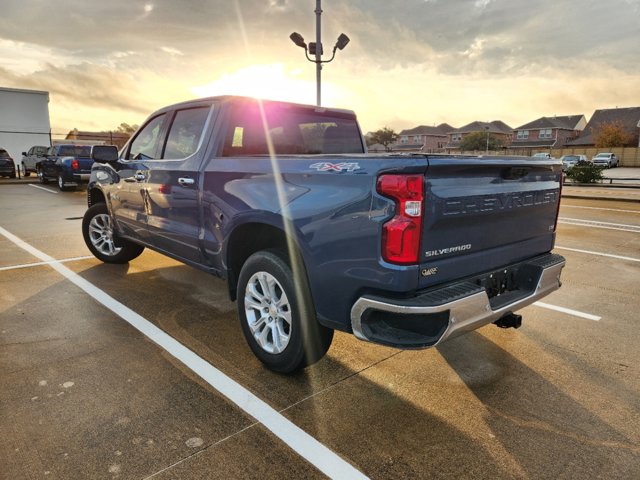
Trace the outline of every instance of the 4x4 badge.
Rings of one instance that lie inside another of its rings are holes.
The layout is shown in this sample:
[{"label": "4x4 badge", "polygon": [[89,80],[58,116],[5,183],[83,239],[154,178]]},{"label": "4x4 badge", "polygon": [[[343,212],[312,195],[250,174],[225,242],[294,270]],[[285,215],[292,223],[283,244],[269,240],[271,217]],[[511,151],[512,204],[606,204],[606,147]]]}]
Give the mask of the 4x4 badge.
[{"label": "4x4 badge", "polygon": [[357,162],[344,162],[335,164],[328,162],[321,162],[313,164],[308,168],[319,170],[317,171],[334,171],[338,172],[345,171],[352,172],[361,168]]}]

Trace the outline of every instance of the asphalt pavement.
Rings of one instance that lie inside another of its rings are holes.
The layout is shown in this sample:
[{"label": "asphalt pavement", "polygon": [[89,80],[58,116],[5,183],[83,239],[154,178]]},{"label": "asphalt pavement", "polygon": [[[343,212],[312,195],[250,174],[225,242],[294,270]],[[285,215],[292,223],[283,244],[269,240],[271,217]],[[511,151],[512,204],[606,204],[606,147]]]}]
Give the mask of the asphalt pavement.
[{"label": "asphalt pavement", "polygon": [[90,256],[80,233],[80,219],[87,207],[84,192],[59,192],[52,186],[23,183],[0,186],[0,478],[122,479],[299,478],[353,478],[534,479],[640,479],[640,340],[638,336],[640,265],[640,205],[634,201],[574,198],[564,195],[560,212],[556,251],[567,258],[562,288],[539,303],[522,310],[523,324],[519,330],[485,327],[427,351],[402,351],[358,341],[352,335],[337,333],[328,355],[317,364],[294,376],[277,375],[261,367],[243,340],[234,304],[228,300],[224,282],[148,250],[128,265],[105,265]]}]

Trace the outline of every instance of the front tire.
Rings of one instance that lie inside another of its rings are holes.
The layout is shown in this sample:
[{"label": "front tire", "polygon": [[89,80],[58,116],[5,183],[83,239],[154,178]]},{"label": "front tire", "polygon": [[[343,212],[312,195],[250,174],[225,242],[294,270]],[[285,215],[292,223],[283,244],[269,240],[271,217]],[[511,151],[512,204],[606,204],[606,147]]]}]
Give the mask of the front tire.
[{"label": "front tire", "polygon": [[260,251],[250,256],[241,269],[238,285],[238,309],[243,334],[256,357],[271,370],[282,373],[292,373],[316,362],[322,358],[329,348],[333,337],[333,330],[320,325],[317,320],[303,265],[300,261],[300,278],[295,279],[291,268],[284,253],[279,251]]},{"label": "front tire", "polygon": [[23,162],[22,167],[24,177],[29,177],[31,174],[31,172],[27,169],[25,164]]},{"label": "front tire", "polygon": [[46,178],[42,169],[43,168],[38,168],[37,171],[37,175],[40,183],[42,184],[46,184],[48,183],[48,179]]},{"label": "front tire", "polygon": [[127,263],[140,255],[143,251],[144,247],[129,241],[118,238],[114,230],[112,220],[105,203],[99,203],[90,207],[85,213],[82,224],[82,232],[86,245],[95,257],[106,263],[122,264]]}]

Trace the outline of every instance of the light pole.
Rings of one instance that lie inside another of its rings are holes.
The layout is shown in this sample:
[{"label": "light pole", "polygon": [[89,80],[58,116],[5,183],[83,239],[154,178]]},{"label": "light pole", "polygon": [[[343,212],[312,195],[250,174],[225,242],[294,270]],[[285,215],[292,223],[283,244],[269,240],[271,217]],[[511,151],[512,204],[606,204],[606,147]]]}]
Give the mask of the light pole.
[{"label": "light pole", "polygon": [[489,145],[489,127],[487,126],[485,126],[486,132],[487,133],[486,140],[486,152],[488,155]]},{"label": "light pole", "polygon": [[[301,34],[294,32],[289,36],[294,44],[304,49],[307,60],[316,64],[317,107],[321,105],[321,78],[322,64],[331,62],[334,59],[337,49],[343,50],[350,41],[349,37],[343,33],[340,34],[333,48],[332,57],[328,60],[322,60],[323,49],[321,41],[321,17],[322,13],[321,4],[321,0],[316,0],[316,7],[315,11],[316,17],[316,42],[310,42],[307,46]],[[310,57],[309,54],[315,57],[315,58]]]}]

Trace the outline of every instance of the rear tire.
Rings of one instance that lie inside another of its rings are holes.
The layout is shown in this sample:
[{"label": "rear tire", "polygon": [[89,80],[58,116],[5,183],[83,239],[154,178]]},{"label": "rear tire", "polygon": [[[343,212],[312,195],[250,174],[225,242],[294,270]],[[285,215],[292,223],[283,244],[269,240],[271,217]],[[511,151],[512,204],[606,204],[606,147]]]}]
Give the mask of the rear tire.
[{"label": "rear tire", "polygon": [[95,257],[106,263],[122,264],[127,263],[140,255],[143,251],[144,247],[135,243],[119,238],[114,230],[112,220],[105,203],[99,203],[90,207],[85,213],[82,224],[82,232],[86,245]]},{"label": "rear tire", "polygon": [[57,178],[57,182],[59,190],[62,191],[68,191],[70,187],[66,187],[65,184],[63,177],[59,174]]},{"label": "rear tire", "polygon": [[267,368],[280,373],[292,373],[316,362],[322,358],[330,347],[333,336],[333,330],[318,324],[304,269],[301,264],[301,278],[295,279],[291,268],[283,252],[270,250],[255,253],[247,259],[241,270],[238,285],[238,310],[243,333],[251,349],[256,356]]}]

